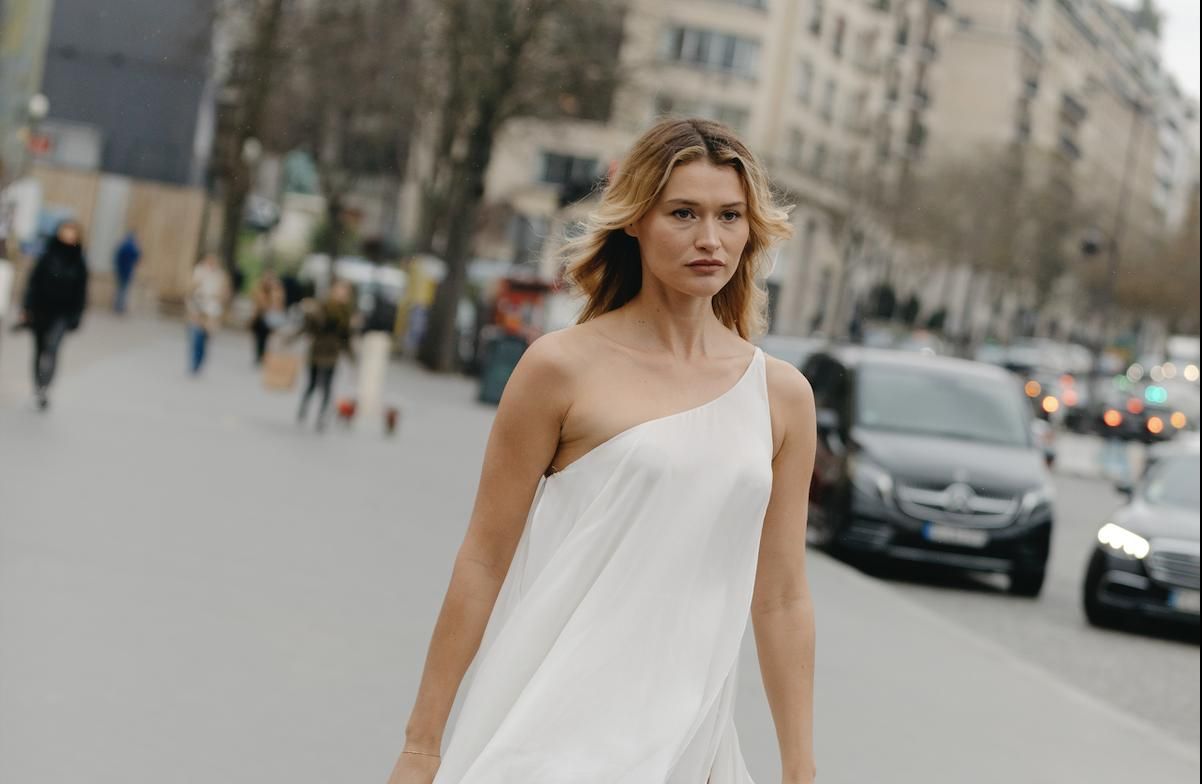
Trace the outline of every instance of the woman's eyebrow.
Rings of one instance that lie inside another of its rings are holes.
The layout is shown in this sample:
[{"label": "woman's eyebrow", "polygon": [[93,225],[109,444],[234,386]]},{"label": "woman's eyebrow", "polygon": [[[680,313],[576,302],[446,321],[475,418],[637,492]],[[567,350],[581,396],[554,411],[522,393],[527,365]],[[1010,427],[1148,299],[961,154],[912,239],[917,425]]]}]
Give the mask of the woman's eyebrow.
[{"label": "woman's eyebrow", "polygon": [[[678,204],[695,207],[702,206],[700,203],[692,200],[678,198],[666,200],[666,204]],[[721,205],[721,208],[742,207],[746,206],[745,202],[741,201],[739,201]]]}]

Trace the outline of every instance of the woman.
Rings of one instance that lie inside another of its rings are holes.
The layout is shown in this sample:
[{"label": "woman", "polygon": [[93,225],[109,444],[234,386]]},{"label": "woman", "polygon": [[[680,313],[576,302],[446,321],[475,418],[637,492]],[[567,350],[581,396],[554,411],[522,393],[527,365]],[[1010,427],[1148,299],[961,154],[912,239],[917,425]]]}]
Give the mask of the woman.
[{"label": "woman", "polygon": [[85,306],[89,274],[82,248],[82,229],[75,220],[65,220],[59,225],[31,273],[24,297],[21,323],[31,328],[35,343],[33,370],[35,392],[38,408],[44,410],[49,405],[48,391],[56,370],[57,356],[64,335],[79,328]]},{"label": "woman", "polygon": [[254,311],[251,327],[254,338],[254,361],[256,365],[261,365],[266,349],[267,343],[273,331],[283,323],[285,311],[285,293],[282,283],[273,270],[266,268],[252,291]]},{"label": "woman", "polygon": [[[391,784],[612,784],[751,784],[733,722],[738,653],[747,618],[752,618],[763,679],[779,738],[784,783],[813,781],[812,722],[813,621],[804,559],[807,498],[816,440],[813,395],[800,372],[747,342],[763,330],[766,293],[754,282],[765,274],[770,244],[790,233],[785,211],[773,204],[764,171],[744,145],[724,126],[701,120],[668,120],[642,135],[604,192],[588,232],[569,246],[567,277],[588,298],[577,325],[538,338],[520,359],[503,394],[488,442],[475,505],[436,627]],[[477,665],[445,754],[439,757],[446,721],[465,672],[474,659]]]},{"label": "woman", "polygon": [[334,282],[325,301],[321,303],[307,303],[303,324],[299,333],[293,339],[304,333],[311,337],[309,352],[309,382],[303,394],[297,420],[303,424],[306,418],[309,402],[316,389],[321,388],[321,400],[317,418],[316,428],[320,431],[324,429],[332,390],[333,379],[340,354],[344,351],[354,360],[351,338],[353,326],[353,289],[347,281],[338,280]]},{"label": "woman", "polygon": [[194,269],[187,300],[188,317],[190,329],[191,363],[190,367],[193,375],[198,375],[206,359],[209,336],[220,328],[225,309],[231,296],[229,277],[216,254],[206,254]]}]

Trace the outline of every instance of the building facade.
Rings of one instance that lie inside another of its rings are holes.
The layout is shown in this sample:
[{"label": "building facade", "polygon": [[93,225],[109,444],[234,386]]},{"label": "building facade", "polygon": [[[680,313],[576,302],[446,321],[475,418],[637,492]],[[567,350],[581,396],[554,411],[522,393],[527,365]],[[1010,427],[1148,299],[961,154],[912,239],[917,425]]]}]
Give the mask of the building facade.
[{"label": "building facade", "polygon": [[0,187],[18,177],[28,164],[28,143],[31,130],[28,108],[30,100],[40,89],[47,40],[49,33],[52,3],[47,0],[0,0]]},{"label": "building facade", "polygon": [[938,257],[899,240],[891,209],[913,183],[935,169],[1004,154],[1020,162],[1024,177],[1060,188],[1097,218],[1099,231],[1114,231],[1114,216],[1123,212],[1126,232],[1170,232],[1184,219],[1198,170],[1196,101],[1183,96],[1159,65],[1156,35],[1134,14],[1101,0],[629,0],[619,58],[631,78],[618,90],[608,122],[513,121],[497,144],[486,182],[486,201],[504,216],[479,237],[478,256],[540,263],[548,276],[556,272],[555,248],[589,204],[564,204],[584,194],[655,118],[672,115],[699,115],[723,121],[739,131],[764,162],[793,209],[794,237],[780,248],[768,280],[773,332],[841,334],[875,287],[887,282],[902,297],[921,301],[922,319],[945,310],[953,331],[983,333],[1012,322],[1031,293],[1018,290],[988,303],[973,293],[994,291],[955,258]]},{"label": "building facade", "polygon": [[52,14],[42,90],[50,100],[50,114],[43,128],[52,141],[47,157],[52,163],[175,184],[201,184],[212,141],[214,86],[210,56],[215,0],[168,4],[153,0],[56,0]]}]

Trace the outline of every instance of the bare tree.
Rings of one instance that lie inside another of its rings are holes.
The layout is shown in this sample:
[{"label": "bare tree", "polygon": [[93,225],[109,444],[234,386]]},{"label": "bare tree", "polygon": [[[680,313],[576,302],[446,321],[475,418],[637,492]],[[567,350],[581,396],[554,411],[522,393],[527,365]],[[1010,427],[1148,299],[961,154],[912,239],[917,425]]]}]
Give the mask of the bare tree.
[{"label": "bare tree", "polygon": [[392,179],[394,193],[408,158],[419,96],[421,20],[412,0],[314,0],[288,17],[283,35],[286,63],[270,98],[263,138],[268,148],[282,152],[297,149],[308,150],[316,163],[328,219],[318,249],[333,254],[343,249],[348,234],[344,218],[347,197],[364,177]]},{"label": "bare tree", "polygon": [[236,272],[238,239],[244,210],[251,183],[251,172],[244,154],[249,141],[260,135],[279,59],[279,36],[285,10],[285,0],[223,0],[219,8],[219,21],[231,33],[241,20],[249,20],[250,32],[245,39],[235,42],[227,72],[219,112],[215,162],[215,173],[222,183],[223,207],[221,254],[230,272]]},{"label": "bare tree", "polygon": [[433,138],[431,172],[425,181],[422,245],[443,255],[448,271],[437,293],[419,359],[433,369],[450,370],[454,362],[455,316],[466,282],[466,272],[484,192],[484,181],[498,133],[515,117],[606,119],[617,79],[622,13],[620,4],[612,0],[492,0],[486,4],[467,0],[442,0],[431,23],[433,44],[427,49],[426,77],[444,89],[431,96],[434,123],[425,130]]}]

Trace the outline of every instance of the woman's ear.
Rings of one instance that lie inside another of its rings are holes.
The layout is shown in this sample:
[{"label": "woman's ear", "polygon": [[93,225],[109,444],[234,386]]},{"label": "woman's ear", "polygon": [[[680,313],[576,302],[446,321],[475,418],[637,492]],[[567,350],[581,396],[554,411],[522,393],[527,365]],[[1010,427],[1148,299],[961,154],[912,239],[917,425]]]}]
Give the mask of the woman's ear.
[{"label": "woman's ear", "polygon": [[637,224],[629,224],[623,227],[623,231],[629,236],[638,239]]}]

